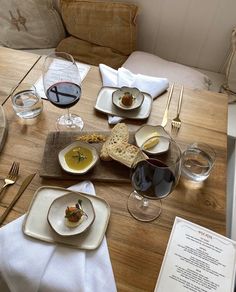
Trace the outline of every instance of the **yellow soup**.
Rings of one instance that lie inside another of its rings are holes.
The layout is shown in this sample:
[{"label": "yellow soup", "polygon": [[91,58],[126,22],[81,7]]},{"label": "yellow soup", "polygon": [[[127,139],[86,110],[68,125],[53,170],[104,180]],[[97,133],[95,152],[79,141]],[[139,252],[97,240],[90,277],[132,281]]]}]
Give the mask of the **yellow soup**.
[{"label": "yellow soup", "polygon": [[93,156],[91,150],[88,149],[83,147],[75,147],[73,148],[65,154],[65,160],[67,164],[71,169],[78,170],[82,170],[86,168],[90,165],[93,160]]}]

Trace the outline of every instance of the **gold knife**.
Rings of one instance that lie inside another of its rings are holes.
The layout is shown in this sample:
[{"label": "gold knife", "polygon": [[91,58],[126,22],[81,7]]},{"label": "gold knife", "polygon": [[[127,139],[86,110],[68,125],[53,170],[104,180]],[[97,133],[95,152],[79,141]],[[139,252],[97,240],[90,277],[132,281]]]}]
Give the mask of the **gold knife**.
[{"label": "gold knife", "polygon": [[9,205],[1,216],[0,219],[0,225],[2,224],[7,216],[14,206],[17,201],[20,197],[21,195],[30,183],[34,177],[36,173],[34,173],[26,177],[18,191],[11,203]]},{"label": "gold knife", "polygon": [[166,106],[164,114],[161,125],[163,127],[165,127],[167,123],[168,119],[168,114],[170,103],[172,96],[174,87],[174,83],[173,83],[170,89],[170,91],[168,97]]}]

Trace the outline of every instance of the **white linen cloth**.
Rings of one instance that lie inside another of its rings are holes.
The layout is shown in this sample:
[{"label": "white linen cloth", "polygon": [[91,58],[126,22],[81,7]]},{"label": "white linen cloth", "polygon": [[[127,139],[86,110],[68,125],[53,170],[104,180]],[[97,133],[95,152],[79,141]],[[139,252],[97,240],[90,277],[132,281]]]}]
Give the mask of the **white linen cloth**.
[{"label": "white linen cloth", "polygon": [[[68,247],[64,245],[54,244],[48,243],[31,238],[25,235],[22,231],[22,224],[25,214],[16,220],[6,225],[0,229],[0,291],[5,292],[63,292],[116,292],[116,287],[105,236],[99,247],[93,251],[86,251]],[[89,181],[85,181],[69,188],[70,190],[79,191],[96,195],[93,184]]]},{"label": "white linen cloth", "polygon": [[[160,78],[139,74],[134,74],[128,70],[122,67],[116,70],[104,64],[100,64],[99,67],[102,78],[103,86],[118,87],[126,86],[131,87],[137,87],[140,91],[148,93],[152,96],[153,99],[161,94],[169,88],[169,82],[167,78]],[[121,121],[124,118],[108,115],[108,124],[115,124]]]}]

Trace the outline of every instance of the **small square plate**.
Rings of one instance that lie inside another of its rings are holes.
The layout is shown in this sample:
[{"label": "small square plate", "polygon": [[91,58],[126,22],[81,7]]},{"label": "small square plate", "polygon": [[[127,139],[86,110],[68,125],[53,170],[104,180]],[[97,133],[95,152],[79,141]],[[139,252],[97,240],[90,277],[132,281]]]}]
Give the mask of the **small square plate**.
[{"label": "small square plate", "polygon": [[81,193],[84,196],[91,200],[94,209],[95,215],[95,219],[93,223],[90,228],[81,234],[67,237],[61,236],[55,232],[50,226],[47,220],[47,216],[49,208],[52,203],[55,199],[68,193],[68,189],[61,188],[59,187],[43,186],[36,191],[33,199],[29,208],[25,221],[23,225],[23,232],[27,235],[40,240],[53,243],[60,243],[68,245],[75,248],[89,250],[94,250],[100,245],[105,234],[106,229],[108,225],[110,214],[110,207],[106,201],[98,197],[89,194]]},{"label": "small square plate", "polygon": [[112,99],[112,93],[120,88],[114,87],[102,87],[100,91],[99,92],[95,106],[95,110],[96,109],[101,112],[112,115],[119,116],[124,118],[135,119],[147,119],[149,116],[151,112],[153,99],[152,98],[148,93],[143,93],[144,95],[144,99],[141,106],[138,108],[131,111],[124,110],[119,108],[113,104]]}]

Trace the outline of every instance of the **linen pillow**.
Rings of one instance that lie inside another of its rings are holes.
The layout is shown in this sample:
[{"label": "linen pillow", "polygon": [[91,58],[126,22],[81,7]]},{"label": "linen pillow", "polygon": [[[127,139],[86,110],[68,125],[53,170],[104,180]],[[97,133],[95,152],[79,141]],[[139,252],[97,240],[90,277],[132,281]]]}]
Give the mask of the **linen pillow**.
[{"label": "linen pillow", "polygon": [[135,49],[136,43],[136,22],[135,22],[138,9],[136,5],[126,3],[102,1],[96,1],[92,0],[88,1],[72,0],[62,0],[61,5],[62,18],[70,37],[62,41],[58,46],[56,50],[59,51],[65,51],[72,54],[78,60],[95,65],[97,65],[102,62],[110,66],[117,68],[123,63],[131,52]]},{"label": "linen pillow", "polygon": [[230,93],[236,94],[236,28],[234,28],[232,32],[231,44],[232,46],[231,54],[230,55],[228,64],[226,70],[226,85],[225,83],[223,87]]},{"label": "linen pillow", "polygon": [[55,47],[65,36],[65,30],[59,14],[53,6],[51,0],[1,0],[0,19],[0,44],[4,46],[16,49],[50,48]]},{"label": "linen pillow", "polygon": [[146,52],[139,51],[135,51],[130,55],[126,61],[122,66],[130,71],[135,74],[141,74],[164,78],[168,78],[169,83],[174,83],[181,84],[190,88],[208,90],[211,83],[211,81],[208,76],[204,74],[199,71],[187,66],[173,62],[168,61],[157,56]]}]

